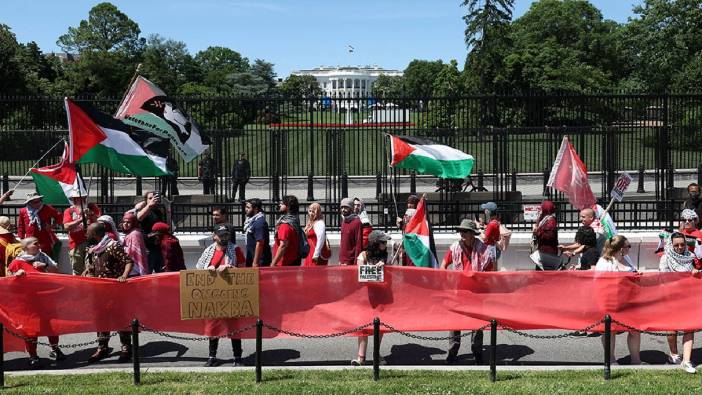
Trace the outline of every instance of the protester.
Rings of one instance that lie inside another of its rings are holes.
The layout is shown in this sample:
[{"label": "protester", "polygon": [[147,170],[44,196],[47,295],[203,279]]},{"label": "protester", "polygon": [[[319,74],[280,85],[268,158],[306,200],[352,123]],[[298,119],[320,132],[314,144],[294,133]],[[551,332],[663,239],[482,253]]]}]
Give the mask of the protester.
[{"label": "protester", "polygon": [[663,255],[666,246],[670,241],[670,237],[672,233],[680,233],[684,235],[688,249],[695,254],[698,258],[702,258],[702,233],[698,228],[699,219],[697,213],[691,209],[684,209],[680,216],[680,223],[679,230],[675,232],[671,229],[664,230],[663,232],[659,233],[659,241],[656,252],[659,256]]},{"label": "protester", "polygon": [[536,251],[530,256],[536,265],[536,270],[558,270],[561,265],[561,260],[558,254],[558,223],[555,216],[555,206],[552,201],[546,200],[541,203],[541,213],[534,226],[532,236],[532,240]]},{"label": "protester", "polygon": [[301,247],[302,243],[301,239],[305,237],[301,228],[298,217],[299,207],[298,200],[294,195],[283,196],[282,200],[279,204],[279,213],[282,214],[276,224],[273,255],[271,266],[301,266]]},{"label": "protester", "polygon": [[594,209],[590,208],[585,208],[580,211],[580,221],[582,226],[588,227],[592,228],[595,233],[596,237],[596,243],[597,253],[601,255],[603,251],[604,246],[607,239],[604,228]]},{"label": "protester", "polygon": [[115,241],[122,242],[122,238],[118,231],[119,230],[114,220],[111,216],[107,215],[102,215],[97,218],[97,222],[102,223],[105,228],[106,234]]},{"label": "protester", "polygon": [[[97,222],[88,226],[87,233],[88,248],[86,258],[86,270],[84,274],[89,277],[107,278],[116,279],[120,282],[126,281],[133,266],[133,262],[120,243],[112,239],[106,232],[104,224]],[[98,332],[98,347],[89,359],[88,363],[94,363],[108,356],[108,348],[110,332]],[[119,336],[121,344],[121,349],[118,362],[128,362],[131,358],[131,333],[127,331],[120,331]]]},{"label": "protester", "polygon": [[212,210],[212,217],[214,224],[215,225],[229,223],[228,214],[227,208],[224,206],[215,206]]},{"label": "protester", "polygon": [[[166,206],[162,203],[161,196],[157,193],[153,191],[149,191],[144,194],[144,201],[138,204],[135,208],[137,217],[140,222],[141,228],[144,235],[148,235],[152,232],[152,228],[155,223],[160,222],[169,223]],[[159,272],[163,265],[163,261],[160,246],[154,238],[145,237],[145,242],[147,253],[149,268],[149,273]]]},{"label": "protester", "polygon": [[149,274],[149,271],[146,246],[145,246],[143,234],[140,229],[138,220],[133,212],[126,212],[123,217],[122,222],[122,229],[125,234],[123,241],[125,251],[134,263],[132,270],[130,273],[130,277]]},{"label": "protester", "polygon": [[340,234],[339,257],[339,263],[342,265],[354,265],[358,256],[362,250],[363,243],[362,224],[359,216],[353,213],[353,200],[350,198],[343,198],[340,205],[342,220]]},{"label": "protester", "polygon": [[[392,257],[389,255],[387,243],[391,238],[389,235],[378,230],[374,230],[369,235],[369,240],[367,248],[359,254],[355,264],[360,266],[364,265],[381,266],[389,264]],[[358,349],[357,358],[351,361],[351,365],[360,366],[365,364],[368,340],[368,336],[358,336]],[[382,333],[379,339],[382,340]]]},{"label": "protester", "polygon": [[11,197],[14,192],[14,190],[9,190],[7,191],[1,195],[0,196],[0,204],[2,204],[6,201],[12,200],[11,199]]},{"label": "protester", "polygon": [[416,213],[416,209],[420,199],[417,195],[410,195],[407,200],[406,206],[406,210],[402,217],[396,217],[396,223],[399,228],[402,232],[409,221],[414,215]]},{"label": "protester", "polygon": [[[702,269],[702,264],[698,258],[688,249],[685,236],[686,235],[676,232],[671,235],[666,245],[664,253],[660,260],[659,269],[662,272],[691,272],[695,273]],[[678,353],[677,340],[677,333],[668,334],[667,339],[670,350],[668,357],[668,362],[674,364],[680,364],[681,368],[688,373],[696,373],[696,369],[691,362],[691,358],[694,342],[694,332],[685,332],[683,336],[683,354],[682,358]]]},{"label": "protester", "polygon": [[[213,235],[214,243],[207,247],[203,252],[196,265],[196,269],[205,270],[209,270],[213,272],[222,272],[229,268],[245,267],[245,260],[243,254],[240,249],[231,239],[233,232],[229,224],[219,224],[214,226]],[[205,366],[212,367],[220,365],[220,361],[216,358],[219,342],[219,338],[213,337],[209,339],[209,356]],[[234,367],[243,366],[242,353],[243,353],[241,339],[231,338],[231,342],[234,356]]]},{"label": "protester", "polygon": [[262,202],[259,198],[248,199],[245,205],[245,209],[246,219],[244,223],[243,230],[246,237],[246,266],[252,267],[265,266],[270,266],[272,258],[271,249],[269,243],[269,227],[262,209]]},{"label": "protester", "polygon": [[163,222],[158,222],[152,226],[152,231],[147,237],[157,239],[160,246],[163,265],[161,272],[174,272],[182,270],[186,270],[183,251],[178,239],[171,233],[169,225]]},{"label": "protester", "polygon": [[85,198],[88,196],[75,191],[70,195],[71,206],[64,210],[63,217],[63,225],[68,234],[69,259],[72,269],[74,275],[81,275],[85,269],[86,239],[86,230],[84,226],[96,222],[98,217],[102,214],[98,206],[94,203],[88,204]]},{"label": "protester", "polygon": [[[8,272],[14,276],[22,276],[28,273],[58,273],[57,264],[46,254],[40,250],[39,242],[36,237],[29,237],[22,240],[22,245],[23,253],[13,260],[8,268]],[[25,342],[25,348],[30,357],[28,362],[30,367],[35,368],[41,368],[40,360],[37,354],[37,337],[30,337]],[[49,357],[56,361],[60,361],[66,358],[58,346],[59,336],[47,336],[52,350]]]},{"label": "protester", "polygon": [[688,197],[683,204],[683,209],[689,209],[695,211],[698,217],[702,217],[702,200],[700,197],[700,185],[696,183],[692,183],[687,186]]},{"label": "protester", "polygon": [[559,249],[563,251],[563,254],[569,257],[578,256],[578,261],[577,268],[581,270],[589,270],[596,264],[600,257],[600,253],[597,247],[597,234],[591,226],[589,226],[592,222],[587,214],[593,210],[585,208],[580,214],[581,222],[591,221],[586,224],[581,224],[576,233],[574,243],[567,245],[559,245]]},{"label": "protester", "polygon": [[373,227],[369,217],[365,209],[365,204],[360,198],[356,197],[353,202],[354,214],[358,215],[362,225],[363,243],[362,249],[364,249],[367,247],[369,234],[373,231]]},{"label": "protester", "polygon": [[308,221],[304,229],[305,235],[309,244],[310,252],[305,259],[303,265],[307,267],[323,265],[327,265],[331,252],[328,243],[326,233],[326,228],[321,205],[318,203],[312,203],[308,208]]},{"label": "protester", "polygon": [[5,277],[5,267],[13,260],[15,256],[21,253],[21,245],[13,233],[13,226],[9,217],[5,216],[0,216],[0,277]]},{"label": "protester", "polygon": [[[596,271],[619,272],[637,272],[636,268],[628,255],[631,245],[627,239],[621,235],[617,235],[606,241],[602,256],[598,261],[595,268]],[[627,337],[627,343],[631,358],[631,365],[637,365],[641,364],[640,355],[640,348],[641,336],[639,331],[629,331]],[[616,363],[615,352],[615,348],[616,332],[611,332],[610,354],[612,363]],[[605,339],[603,336],[602,341],[604,346]]]},{"label": "protester", "polygon": [[[476,236],[481,234],[474,220],[464,219],[456,229],[460,236],[460,240],[455,242],[450,246],[443,259],[441,265],[441,269],[445,269],[460,271],[471,271],[476,272],[495,271],[494,260],[485,244]],[[461,341],[460,331],[452,331],[448,333],[450,337],[448,355],[446,359],[446,363],[451,364],[456,363]],[[471,350],[474,356],[476,364],[482,364],[482,357],[483,335],[483,331],[474,331],[471,335]]]},{"label": "protester", "polygon": [[43,204],[42,200],[43,196],[35,192],[28,194],[24,204],[26,206],[20,209],[17,221],[17,234],[20,239],[28,237],[37,237],[42,251],[57,261],[60,255],[61,244],[53,231],[53,226],[52,221],[56,224],[62,224],[62,216],[55,208],[47,204]]},{"label": "protester", "polygon": [[232,170],[232,182],[233,184],[232,199],[236,198],[237,189],[239,192],[239,201],[242,202],[246,201],[245,194],[245,187],[251,176],[250,162],[247,159],[247,155],[245,152],[241,152]]},{"label": "protester", "polygon": [[198,179],[203,185],[203,195],[216,194],[217,162],[211,157],[209,152],[205,152],[202,159],[198,165]]},{"label": "protester", "polygon": [[481,217],[479,225],[484,228],[484,234],[482,238],[483,243],[487,246],[494,259],[496,264],[509,245],[511,237],[511,231],[502,225],[498,212],[497,204],[493,202],[488,202],[481,205],[480,208],[484,211],[485,219],[489,221],[486,226]]}]

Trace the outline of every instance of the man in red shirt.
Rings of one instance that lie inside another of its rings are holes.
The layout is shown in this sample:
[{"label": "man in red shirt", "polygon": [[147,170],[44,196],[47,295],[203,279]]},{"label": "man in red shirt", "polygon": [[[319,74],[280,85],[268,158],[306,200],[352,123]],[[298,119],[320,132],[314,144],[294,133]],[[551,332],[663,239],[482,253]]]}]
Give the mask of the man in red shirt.
[{"label": "man in red shirt", "polygon": [[[450,246],[441,263],[441,269],[448,269],[450,266],[452,270],[464,271],[494,271],[494,260],[491,256],[486,245],[477,237],[480,233],[474,220],[464,219],[456,229],[460,235],[460,240],[455,242]],[[450,338],[448,355],[445,363],[452,364],[457,361],[457,357],[461,342],[460,331],[453,331],[449,332]],[[483,335],[482,331],[474,331],[471,335],[471,350],[478,365],[482,363],[482,357]]]},{"label": "man in red shirt", "polygon": [[52,228],[52,220],[57,224],[62,224],[62,218],[61,213],[51,206],[43,204],[42,199],[43,196],[34,192],[27,195],[27,198],[24,203],[25,207],[21,208],[19,214],[17,222],[17,233],[19,238],[23,239],[27,237],[36,237],[39,241],[41,250],[58,262],[61,246]]},{"label": "man in red shirt", "polygon": [[75,190],[70,197],[72,205],[63,212],[63,225],[68,234],[69,258],[74,275],[81,275],[85,269],[85,257],[87,245],[86,238],[86,231],[84,227],[83,216],[86,220],[86,225],[93,224],[102,213],[96,204],[87,204],[85,197]]},{"label": "man in red shirt", "polygon": [[300,247],[300,236],[302,232],[298,216],[299,210],[299,205],[298,200],[294,195],[283,196],[279,206],[279,212],[283,215],[277,220],[274,240],[273,259],[270,266],[301,266]]},{"label": "man in red shirt", "polygon": [[357,257],[362,253],[363,239],[362,223],[359,217],[353,211],[353,200],[350,198],[343,198],[340,204],[342,218],[339,251],[339,259],[340,265],[355,265]]}]

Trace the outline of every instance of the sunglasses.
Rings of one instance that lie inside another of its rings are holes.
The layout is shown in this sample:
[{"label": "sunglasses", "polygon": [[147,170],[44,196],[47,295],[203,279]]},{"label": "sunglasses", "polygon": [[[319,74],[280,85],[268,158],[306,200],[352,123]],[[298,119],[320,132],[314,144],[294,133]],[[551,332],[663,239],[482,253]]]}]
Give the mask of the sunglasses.
[{"label": "sunglasses", "polygon": [[683,219],[683,222],[687,223],[688,222],[695,222],[695,219]]},{"label": "sunglasses", "polygon": [[628,249],[632,247],[631,245],[626,245],[622,247],[622,249],[626,249],[624,248]]}]

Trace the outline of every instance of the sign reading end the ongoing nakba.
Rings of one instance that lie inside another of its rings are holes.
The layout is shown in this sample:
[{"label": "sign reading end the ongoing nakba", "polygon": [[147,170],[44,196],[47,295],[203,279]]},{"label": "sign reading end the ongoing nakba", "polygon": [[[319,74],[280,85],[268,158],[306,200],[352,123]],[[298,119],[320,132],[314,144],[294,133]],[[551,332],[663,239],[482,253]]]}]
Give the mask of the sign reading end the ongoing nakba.
[{"label": "sign reading end the ongoing nakba", "polygon": [[180,300],[181,320],[225,318],[255,317],[259,315],[259,274],[258,269],[248,268],[250,269],[228,269],[222,273],[205,270],[186,270],[180,272]]}]

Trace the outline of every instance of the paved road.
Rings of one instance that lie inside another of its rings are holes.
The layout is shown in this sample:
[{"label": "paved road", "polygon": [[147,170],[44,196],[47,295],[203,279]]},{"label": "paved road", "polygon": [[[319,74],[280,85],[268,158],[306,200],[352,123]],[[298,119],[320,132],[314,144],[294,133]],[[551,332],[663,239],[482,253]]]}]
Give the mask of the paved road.
[{"label": "paved road", "polygon": [[[600,337],[573,337],[551,340],[543,340],[527,338],[511,333],[499,331],[498,336],[497,356],[499,365],[540,366],[568,365],[579,366],[602,364],[603,352]],[[264,339],[263,348],[264,365],[293,367],[304,366],[348,366],[356,351],[356,339],[345,337],[330,339]],[[142,354],[142,369],[153,367],[178,367],[203,366],[207,356],[207,341],[183,341],[160,337],[151,333],[141,334]],[[408,338],[399,334],[386,334],[381,345],[381,354],[390,366],[443,366],[447,347],[447,341],[425,341]],[[115,336],[109,344],[116,349],[110,358],[89,366],[86,362],[95,348],[65,349],[69,359],[53,367],[48,358],[49,347],[40,346],[39,352],[46,368],[57,369],[113,368],[125,366],[116,362],[119,342]],[[664,337],[642,335],[642,361],[652,364],[663,364],[666,358],[667,344]],[[14,352],[5,354],[5,368],[11,371],[27,369],[27,359],[24,353]],[[626,346],[626,338],[624,334],[617,336],[616,355],[621,365],[628,363],[628,352]],[[458,365],[472,365],[474,361],[469,344],[464,340],[459,357]],[[91,340],[95,334],[77,334],[61,337],[61,344],[74,344]],[[243,345],[246,365],[254,365],[254,340],[244,340]],[[229,343],[222,341],[219,356],[227,366],[232,363],[232,353]],[[702,349],[698,348],[693,354],[693,361],[702,362]],[[564,331],[532,331],[531,334],[560,334]],[[430,332],[421,335],[446,337],[446,333]],[[372,337],[369,346],[368,358],[372,359]],[[484,348],[484,361],[488,360],[487,347]],[[489,343],[489,336],[486,336],[486,347]]]}]

